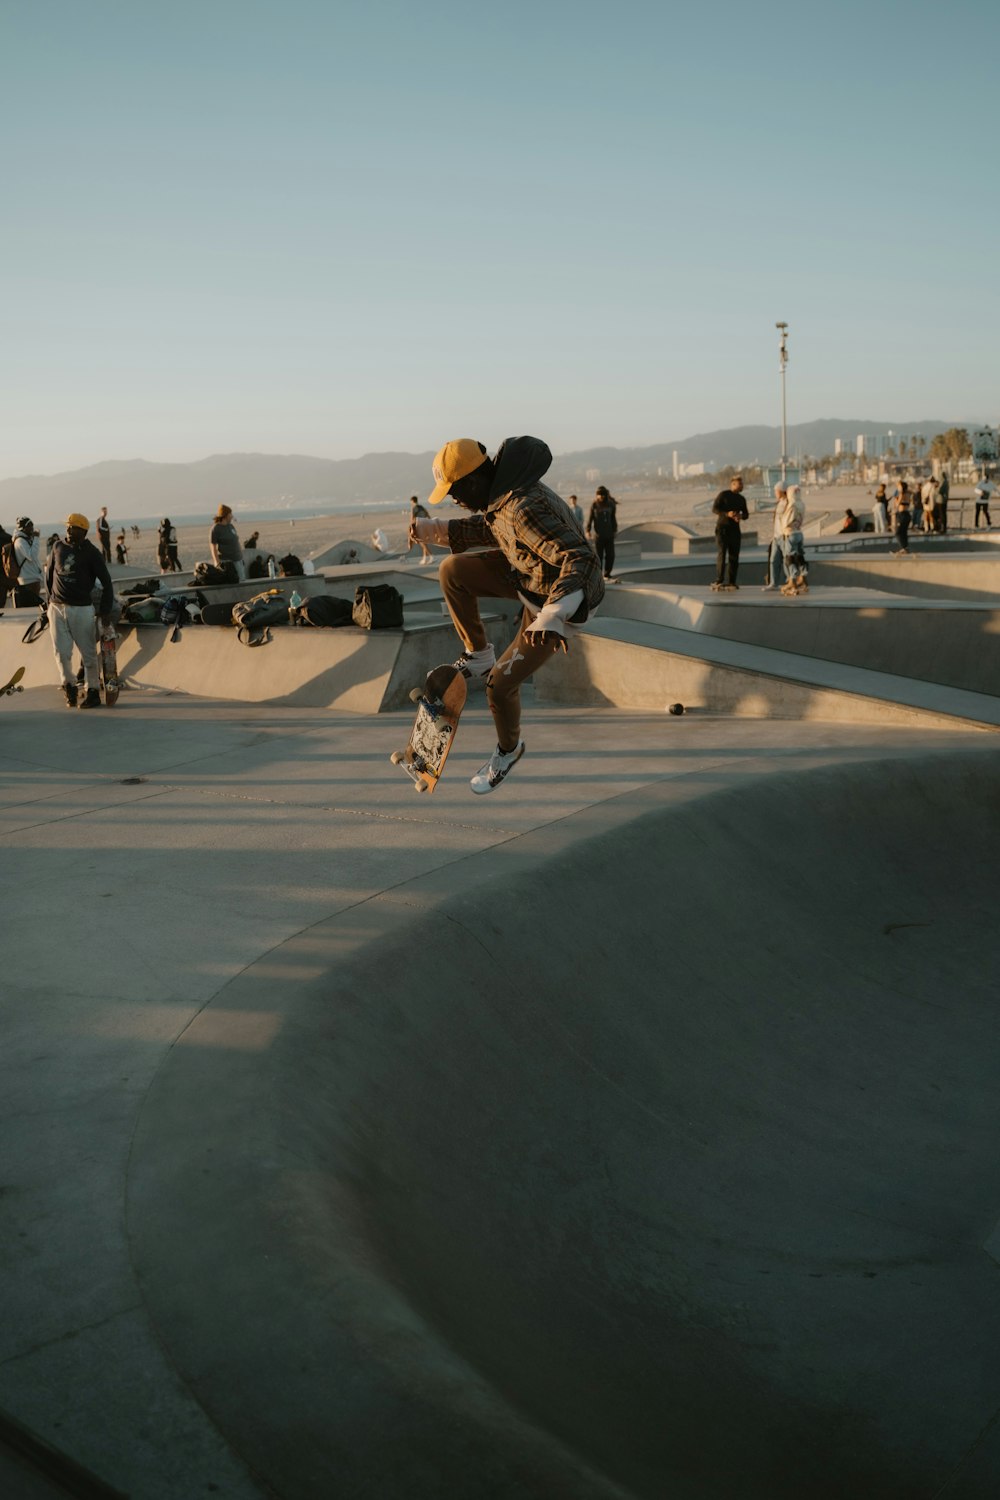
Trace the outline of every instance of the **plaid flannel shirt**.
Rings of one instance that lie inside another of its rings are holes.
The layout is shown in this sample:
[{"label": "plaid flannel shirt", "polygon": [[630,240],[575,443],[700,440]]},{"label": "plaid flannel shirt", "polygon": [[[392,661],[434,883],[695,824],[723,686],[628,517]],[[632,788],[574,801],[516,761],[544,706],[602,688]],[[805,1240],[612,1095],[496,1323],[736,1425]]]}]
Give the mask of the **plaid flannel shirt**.
[{"label": "plaid flannel shirt", "polygon": [[564,501],[540,481],[522,490],[511,491],[492,503],[487,512],[448,522],[448,543],[454,553],[480,548],[499,548],[510,565],[512,581],[520,591],[551,604],[580,589],[591,612],[605,595],[600,563]]}]

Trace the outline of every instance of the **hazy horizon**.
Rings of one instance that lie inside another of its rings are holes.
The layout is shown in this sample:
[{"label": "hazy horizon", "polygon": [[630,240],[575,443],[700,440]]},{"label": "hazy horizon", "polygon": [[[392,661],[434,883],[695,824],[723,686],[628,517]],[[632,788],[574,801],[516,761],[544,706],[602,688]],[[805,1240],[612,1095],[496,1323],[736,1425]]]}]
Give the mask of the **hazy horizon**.
[{"label": "hazy horizon", "polygon": [[992,247],[1000,210],[982,186],[994,176],[989,121],[1000,13],[984,0],[958,0],[946,17],[954,43],[944,62],[932,45],[942,14],[920,0],[903,9],[845,0],[835,13],[772,0],[752,9],[728,0],[698,10],[561,0],[488,10],[448,0],[336,8],[317,1],[92,7],[56,0],[5,8],[0,57],[7,150],[2,258],[6,287],[0,477],[57,474],[134,454],[150,462],[190,463],[209,453],[264,452],[342,459],[378,451],[425,453],[458,433],[540,432],[558,454],[594,446],[645,447],[687,434],[780,421],[776,320],[789,322],[788,414],[847,410],[973,411],[995,422],[1000,400],[993,348],[999,306]]}]

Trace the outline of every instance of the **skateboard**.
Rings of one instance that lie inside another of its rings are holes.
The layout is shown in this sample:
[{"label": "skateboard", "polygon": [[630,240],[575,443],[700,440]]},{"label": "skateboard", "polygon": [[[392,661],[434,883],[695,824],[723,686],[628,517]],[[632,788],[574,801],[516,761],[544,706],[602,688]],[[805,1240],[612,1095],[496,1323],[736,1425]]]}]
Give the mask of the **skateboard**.
[{"label": "skateboard", "polygon": [[113,626],[106,631],[102,630],[98,643],[98,648],[101,677],[104,685],[105,703],[107,707],[114,706],[119,695],[119,682],[117,670],[116,642],[117,638]]},{"label": "skateboard", "polygon": [[17,669],[8,683],[4,686],[0,687],[0,697],[22,692],[23,688],[20,681],[26,671],[23,666]]},{"label": "skateboard", "polygon": [[418,705],[416,718],[405,749],[391,754],[392,764],[400,765],[411,778],[418,792],[434,792],[441,776],[452,745],[467,695],[467,679],[459,668],[450,663],[433,669],[427,676],[423,689],[414,689],[409,696]]}]

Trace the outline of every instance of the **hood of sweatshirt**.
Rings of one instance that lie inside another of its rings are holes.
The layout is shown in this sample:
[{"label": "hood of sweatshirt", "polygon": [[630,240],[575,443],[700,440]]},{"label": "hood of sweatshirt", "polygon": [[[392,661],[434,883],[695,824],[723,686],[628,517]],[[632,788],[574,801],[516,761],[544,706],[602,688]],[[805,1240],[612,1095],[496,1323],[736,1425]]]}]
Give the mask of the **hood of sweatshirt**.
[{"label": "hood of sweatshirt", "polygon": [[510,492],[526,490],[539,481],[552,465],[551,449],[541,440],[528,436],[508,438],[501,444],[494,458],[494,474],[489,496],[488,507],[492,506]]}]

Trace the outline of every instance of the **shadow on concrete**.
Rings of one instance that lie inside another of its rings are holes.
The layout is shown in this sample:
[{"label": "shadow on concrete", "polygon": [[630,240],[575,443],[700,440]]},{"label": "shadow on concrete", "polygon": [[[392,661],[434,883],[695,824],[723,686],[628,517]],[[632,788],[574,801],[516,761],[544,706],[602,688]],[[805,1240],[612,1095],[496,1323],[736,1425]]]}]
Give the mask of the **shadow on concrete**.
[{"label": "shadow on concrete", "polygon": [[148,1096],[131,1155],[129,1219],[135,1265],[169,1354],[239,1452],[281,1496],[516,1497],[843,1497],[992,1499],[1000,1485],[1000,1186],[995,1147],[1000,1120],[996,973],[1000,952],[988,869],[1000,834],[1000,761],[991,751],[877,762],[739,783],[717,768],[621,797],[355,906],[294,939],[234,980],[179,1040]]}]

